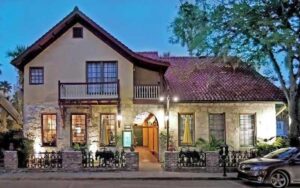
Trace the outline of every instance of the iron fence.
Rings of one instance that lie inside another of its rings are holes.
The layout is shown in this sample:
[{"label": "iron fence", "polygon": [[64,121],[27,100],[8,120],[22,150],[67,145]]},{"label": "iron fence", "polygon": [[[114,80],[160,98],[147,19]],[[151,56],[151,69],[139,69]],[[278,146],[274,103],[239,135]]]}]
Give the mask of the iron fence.
[{"label": "iron fence", "polygon": [[[258,157],[258,151],[256,150],[252,150],[248,151],[229,151],[228,154],[225,159],[226,165],[226,167],[238,167],[239,163],[245,160],[251,159],[257,157]],[[222,167],[223,167],[223,161],[220,154],[219,159],[219,166]]]},{"label": "iron fence", "polygon": [[99,150],[97,150],[97,151],[93,153],[92,151],[82,151],[82,164],[83,168],[124,168],[126,164],[125,155],[125,154],[124,150],[120,151],[116,151],[108,150],[104,148],[105,149]]},{"label": "iron fence", "polygon": [[42,169],[53,168],[62,168],[62,152],[58,151],[58,152],[53,151],[51,152],[46,151],[44,152],[40,152],[36,154],[30,154],[27,159],[26,163],[26,167],[29,168],[38,168]]},{"label": "iron fence", "polygon": [[201,151],[198,151],[195,149],[192,151],[188,149],[186,150],[181,149],[179,153],[178,164],[176,164],[180,167],[206,167],[206,153],[200,150]]}]

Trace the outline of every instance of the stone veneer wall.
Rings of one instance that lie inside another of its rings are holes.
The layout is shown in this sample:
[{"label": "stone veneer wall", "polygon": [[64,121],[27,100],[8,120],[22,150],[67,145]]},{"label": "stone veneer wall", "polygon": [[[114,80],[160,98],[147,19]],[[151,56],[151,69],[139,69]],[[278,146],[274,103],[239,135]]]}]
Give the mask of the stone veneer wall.
[{"label": "stone veneer wall", "polygon": [[16,170],[18,167],[18,160],[17,151],[4,151],[4,166],[5,170]]},{"label": "stone veneer wall", "polygon": [[[239,114],[244,113],[256,113],[256,130],[258,138],[268,138],[276,135],[275,103],[271,102],[258,102],[256,103],[173,103],[170,107],[170,131],[174,138],[175,144],[178,144],[178,113],[193,113],[195,116],[195,140],[201,137],[207,140],[209,138],[208,115],[210,113],[225,113],[226,133],[226,140],[231,149],[249,149],[247,148],[240,148],[239,141]],[[40,149],[50,151],[54,149],[70,148],[70,113],[87,113],[87,130],[88,144],[96,150],[100,144],[100,113],[117,113],[117,105],[96,105],[91,107],[87,106],[73,106],[66,108],[64,127],[62,122],[60,109],[56,103],[46,103],[48,104],[30,105],[24,105],[24,134],[31,139],[35,140],[35,148],[41,147],[41,113],[57,113],[57,120],[58,124],[57,131],[57,142],[58,146],[55,148],[49,148],[43,147]],[[154,114],[158,120],[160,132],[165,131],[164,108],[162,104],[133,104],[130,102],[123,102],[121,105],[121,114],[123,118],[119,128],[117,125],[117,134],[120,136],[125,125],[132,125],[133,122],[136,115],[143,112],[149,112]],[[163,153],[166,147],[159,145],[159,157],[162,162],[163,160]]]}]

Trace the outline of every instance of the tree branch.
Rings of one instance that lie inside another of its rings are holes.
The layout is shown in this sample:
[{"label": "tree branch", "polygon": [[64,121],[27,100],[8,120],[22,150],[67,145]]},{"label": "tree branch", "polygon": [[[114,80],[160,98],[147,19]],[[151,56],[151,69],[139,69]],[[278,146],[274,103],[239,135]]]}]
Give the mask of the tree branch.
[{"label": "tree branch", "polygon": [[280,70],[280,67],[272,51],[272,50],[269,49],[268,52],[269,55],[273,66],[276,73],[277,73],[279,79],[280,85],[281,83],[282,89],[283,91],[286,96],[286,97],[289,101],[290,98],[288,90],[286,86],[286,84],[282,74]]}]

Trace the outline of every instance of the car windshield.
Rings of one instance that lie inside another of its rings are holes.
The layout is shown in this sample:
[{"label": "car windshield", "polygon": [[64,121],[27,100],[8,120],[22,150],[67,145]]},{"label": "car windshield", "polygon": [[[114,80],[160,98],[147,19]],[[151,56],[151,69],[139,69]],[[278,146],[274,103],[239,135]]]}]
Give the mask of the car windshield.
[{"label": "car windshield", "polygon": [[297,153],[297,149],[295,148],[281,148],[283,149],[279,149],[268,154],[264,156],[264,158],[273,159],[278,159],[285,160],[290,158],[293,154]]}]

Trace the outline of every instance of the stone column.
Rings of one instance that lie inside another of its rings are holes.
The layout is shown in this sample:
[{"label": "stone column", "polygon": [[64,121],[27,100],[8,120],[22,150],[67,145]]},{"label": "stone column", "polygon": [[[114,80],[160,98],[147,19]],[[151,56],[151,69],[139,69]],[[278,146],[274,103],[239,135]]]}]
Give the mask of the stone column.
[{"label": "stone column", "polygon": [[17,151],[4,151],[4,168],[7,170],[14,170],[18,169],[18,158]]},{"label": "stone column", "polygon": [[177,164],[178,162],[179,152],[175,151],[165,151],[164,167],[165,170],[168,171],[174,171],[178,168]]},{"label": "stone column", "polygon": [[214,173],[221,172],[222,170],[220,166],[219,168],[219,152],[215,151],[207,151],[206,154],[206,171],[209,172]]},{"label": "stone column", "polygon": [[125,169],[129,171],[138,171],[139,169],[139,153],[137,152],[126,152],[125,155],[126,165]]},{"label": "stone column", "polygon": [[82,168],[82,155],[81,151],[63,151],[62,154],[62,166],[63,170],[70,171],[80,171]]}]

